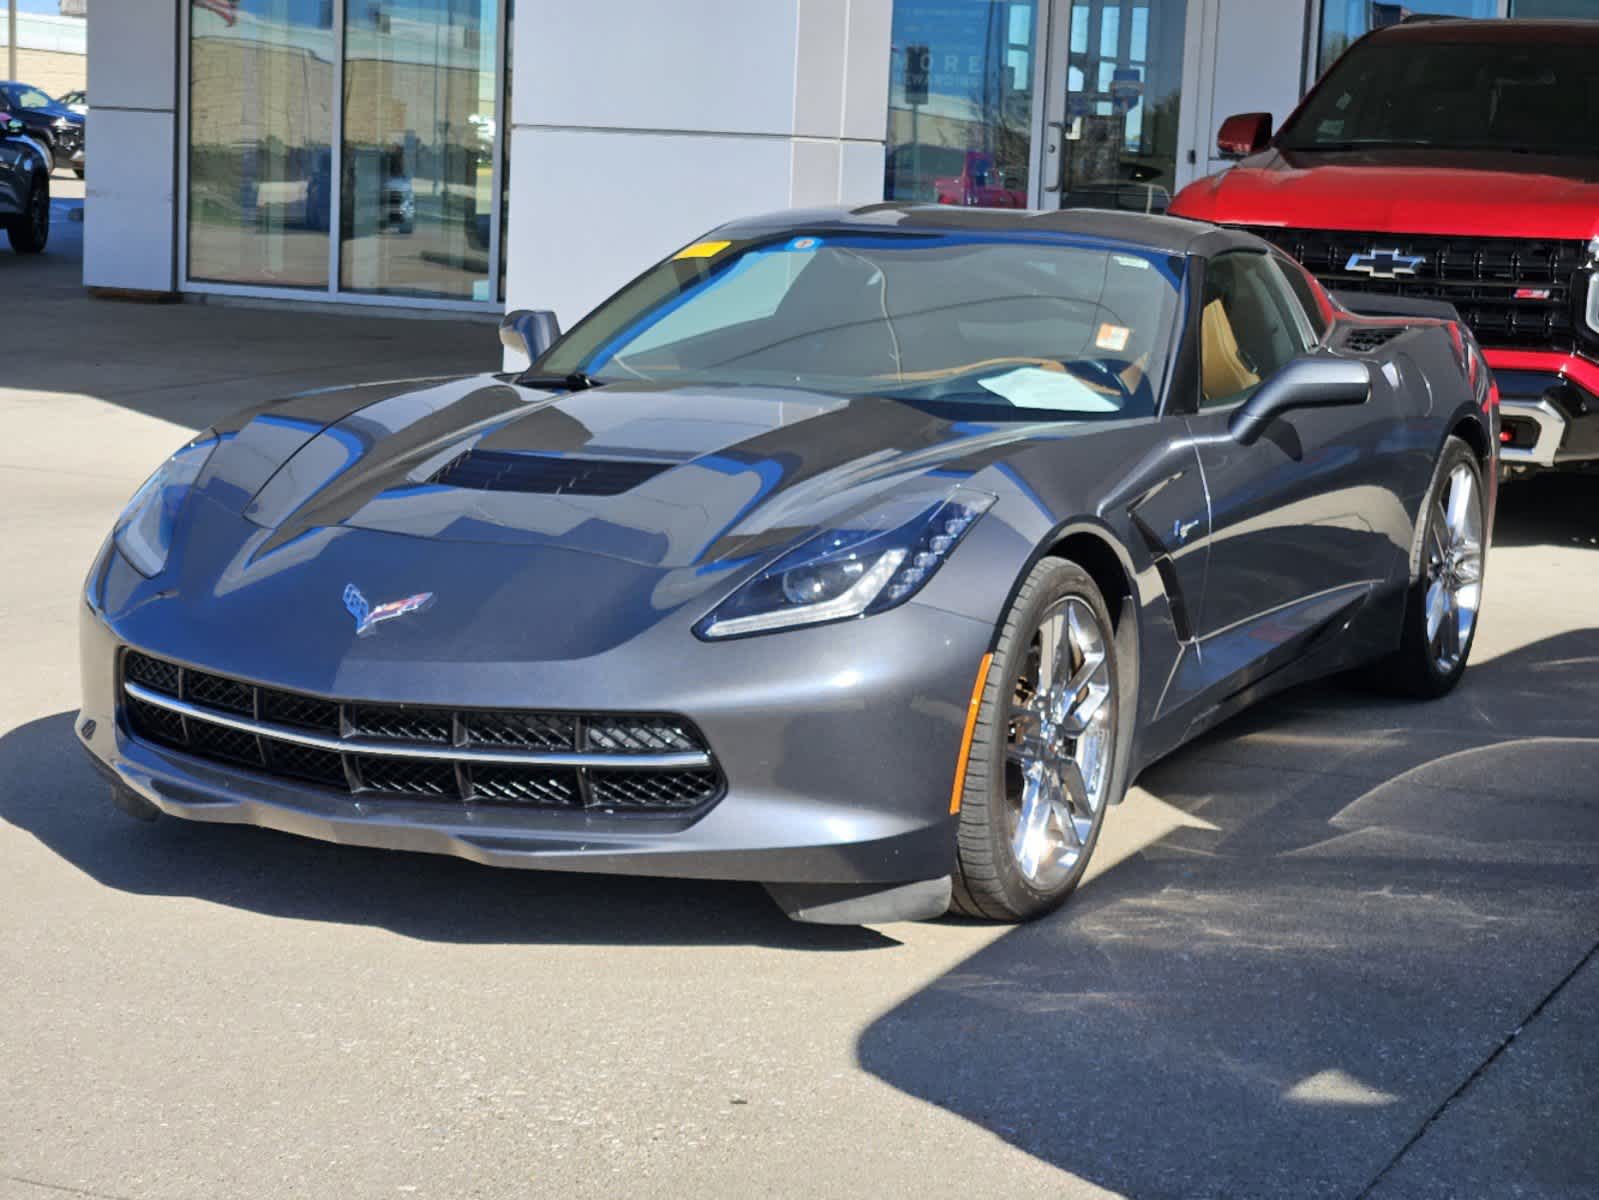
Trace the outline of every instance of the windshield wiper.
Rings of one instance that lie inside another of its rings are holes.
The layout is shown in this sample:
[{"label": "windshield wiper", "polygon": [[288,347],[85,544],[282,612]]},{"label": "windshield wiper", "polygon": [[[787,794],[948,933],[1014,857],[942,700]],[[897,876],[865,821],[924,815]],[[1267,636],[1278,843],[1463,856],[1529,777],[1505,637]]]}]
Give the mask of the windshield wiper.
[{"label": "windshield wiper", "polygon": [[525,374],[518,377],[516,382],[521,385],[535,388],[554,389],[564,389],[570,391],[581,391],[602,386],[606,381],[594,377],[584,372],[579,371],[563,375],[539,375]]}]

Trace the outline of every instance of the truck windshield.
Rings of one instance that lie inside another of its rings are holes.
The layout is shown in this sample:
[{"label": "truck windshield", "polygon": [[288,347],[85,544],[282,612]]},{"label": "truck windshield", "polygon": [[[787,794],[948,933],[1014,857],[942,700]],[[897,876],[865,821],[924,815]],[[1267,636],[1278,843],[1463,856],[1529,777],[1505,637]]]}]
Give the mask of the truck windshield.
[{"label": "truck windshield", "polygon": [[1183,261],[1136,248],[954,235],[884,235],[837,232],[742,242],[708,241],[692,246],[650,271],[586,318],[534,365],[526,380],[580,378],[586,386],[625,382],[792,387],[837,394],[890,396],[987,420],[1110,419],[1153,415],[1168,355]]},{"label": "truck windshield", "polygon": [[1342,57],[1277,138],[1277,144],[1285,150],[1347,150],[1416,147],[1438,149],[1591,156],[1599,152],[1599,90],[1594,89],[1592,55],[1587,48],[1552,44],[1494,44],[1483,42],[1424,42],[1408,39],[1359,45]]}]

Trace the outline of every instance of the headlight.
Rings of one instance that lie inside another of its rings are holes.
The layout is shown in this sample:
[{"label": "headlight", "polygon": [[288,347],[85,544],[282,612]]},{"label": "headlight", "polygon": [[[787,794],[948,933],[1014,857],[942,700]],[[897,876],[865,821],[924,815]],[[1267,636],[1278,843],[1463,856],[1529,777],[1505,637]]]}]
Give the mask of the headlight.
[{"label": "headlight", "polygon": [[696,626],[695,632],[704,639],[728,638],[857,617],[896,607],[914,595],[940,567],[973,524],[996,500],[992,495],[958,487],[942,499],[902,499],[868,512],[845,527],[818,535],[783,556],[734,592]]},{"label": "headlight", "polygon": [[58,130],[66,130],[71,128],[73,123],[68,117],[58,117],[53,123],[53,127]]},{"label": "headlight", "polygon": [[176,519],[194,482],[219,442],[215,434],[206,434],[176,452],[140,487],[126,507],[116,526],[114,540],[116,547],[141,574],[152,578],[164,568]]}]

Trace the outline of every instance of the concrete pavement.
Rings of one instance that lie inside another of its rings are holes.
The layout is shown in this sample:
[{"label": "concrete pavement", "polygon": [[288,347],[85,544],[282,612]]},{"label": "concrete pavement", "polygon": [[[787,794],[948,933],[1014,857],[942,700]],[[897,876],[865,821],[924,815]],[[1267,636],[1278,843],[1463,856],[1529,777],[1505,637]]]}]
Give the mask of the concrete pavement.
[{"label": "concrete pavement", "polygon": [[73,746],[75,594],[84,568],[125,498],[160,457],[223,411],[272,394],[364,378],[478,369],[498,359],[492,326],[186,305],[153,307],[86,301],[66,261],[23,263],[0,251],[5,374],[0,375],[0,679],[0,1197],[730,1196],[1586,1196],[1595,1194],[1599,911],[1599,480],[1554,479],[1508,488],[1473,668],[1457,695],[1435,706],[1376,701],[1337,685],[1303,689],[1233,723],[1150,771],[1110,823],[1093,879],[1060,915],[1018,931],[954,922],[836,931],[788,924],[756,887],[548,876],[306,842],[250,829],[127,821]]}]

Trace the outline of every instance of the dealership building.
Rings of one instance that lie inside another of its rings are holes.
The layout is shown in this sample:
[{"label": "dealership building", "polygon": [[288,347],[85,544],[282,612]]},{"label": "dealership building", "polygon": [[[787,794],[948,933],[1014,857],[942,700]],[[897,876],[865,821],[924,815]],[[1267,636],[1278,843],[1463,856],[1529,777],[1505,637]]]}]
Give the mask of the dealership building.
[{"label": "dealership building", "polygon": [[1217,125],[1231,112],[1265,110],[1281,119],[1342,47],[1365,30],[1423,10],[1476,17],[1599,15],[1599,0],[1434,0],[1410,6],[1356,0],[473,0],[94,0],[90,15],[85,284],[112,292],[180,293],[494,314],[508,307],[552,308],[568,324],[644,266],[728,218],[775,209],[906,199],[1026,207],[1096,206],[1158,212],[1184,183],[1226,165],[1213,156]]}]

